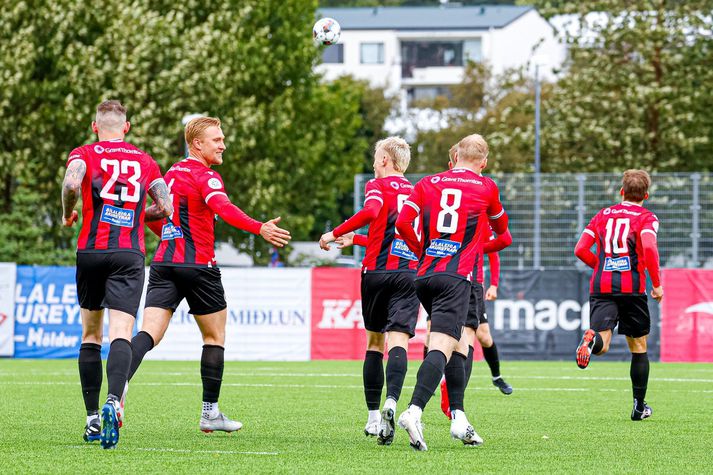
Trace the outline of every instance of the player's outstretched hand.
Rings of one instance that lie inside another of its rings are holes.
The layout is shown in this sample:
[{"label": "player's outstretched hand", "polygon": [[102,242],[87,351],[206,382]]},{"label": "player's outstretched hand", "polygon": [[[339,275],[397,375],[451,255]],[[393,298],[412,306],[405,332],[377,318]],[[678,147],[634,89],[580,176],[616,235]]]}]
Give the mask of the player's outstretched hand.
[{"label": "player's outstretched hand", "polygon": [[493,301],[497,299],[497,291],[498,287],[497,286],[491,285],[487,290],[485,296],[485,300],[489,301]]},{"label": "player's outstretched hand", "polygon": [[657,286],[659,287],[654,287],[651,292],[651,297],[653,298],[659,302],[661,302],[661,301],[663,297],[663,287],[661,286]]},{"label": "player's outstretched hand", "polygon": [[355,233],[354,232],[350,232],[337,238],[335,242],[338,244],[338,249],[343,249],[346,247],[353,245],[353,241]]},{"label": "player's outstretched hand", "polygon": [[260,235],[269,243],[280,248],[285,246],[291,238],[290,232],[277,226],[277,224],[281,219],[281,217],[277,217],[264,223],[260,229]]},{"label": "player's outstretched hand", "polygon": [[326,251],[330,250],[330,248],[329,243],[334,242],[336,238],[334,236],[332,231],[325,233],[320,237],[319,244],[320,248]]},{"label": "player's outstretched hand", "polygon": [[69,218],[63,217],[63,225],[66,227],[71,227],[78,219],[78,212],[75,210],[73,210],[71,215]]}]

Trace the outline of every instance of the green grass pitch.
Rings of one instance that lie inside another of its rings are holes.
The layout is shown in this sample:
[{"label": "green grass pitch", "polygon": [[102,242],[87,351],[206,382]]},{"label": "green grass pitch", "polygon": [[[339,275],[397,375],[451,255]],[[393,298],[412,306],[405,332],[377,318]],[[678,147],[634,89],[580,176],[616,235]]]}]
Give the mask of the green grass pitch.
[{"label": "green grass pitch", "polygon": [[[239,433],[206,435],[198,431],[201,392],[198,362],[145,362],[129,388],[125,424],[118,447],[109,451],[82,442],[84,412],[75,361],[0,360],[0,473],[236,473],[423,473],[596,473],[713,473],[713,364],[652,364],[648,400],[655,412],[651,420],[630,422],[631,397],[628,364],[595,360],[587,371],[578,370],[574,362],[503,362],[503,373],[516,390],[512,396],[501,395],[491,384],[486,364],[476,362],[466,400],[467,414],[486,445],[473,449],[449,438],[449,422],[439,410],[439,391],[424,412],[425,437],[430,451],[418,454],[409,447],[406,433],[398,428],[393,446],[383,447],[362,434],[366,417],[362,391],[360,362],[256,363],[226,363],[220,409],[245,424]],[[418,362],[412,363],[398,410],[404,410],[414,385]]]}]

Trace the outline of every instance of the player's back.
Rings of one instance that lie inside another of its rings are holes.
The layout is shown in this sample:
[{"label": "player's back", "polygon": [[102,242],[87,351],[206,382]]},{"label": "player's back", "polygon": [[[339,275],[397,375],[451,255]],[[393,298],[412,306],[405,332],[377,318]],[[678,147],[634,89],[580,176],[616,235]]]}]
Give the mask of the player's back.
[{"label": "player's back", "polygon": [[173,165],[167,172],[164,178],[167,184],[172,200],[174,213],[164,221],[160,243],[152,263],[167,265],[180,265],[215,266],[214,242],[214,232],[215,214],[206,203],[214,194],[225,194],[223,182],[220,175],[195,158],[189,157]]},{"label": "player's back", "polygon": [[434,273],[443,273],[472,280],[476,259],[482,256],[482,245],[489,231],[488,215],[496,219],[503,210],[500,204],[497,185],[490,179],[465,168],[455,168],[446,172],[424,178],[417,184],[415,193],[420,201],[420,215],[423,231],[423,250],[417,273],[419,277],[428,276]]},{"label": "player's back", "polygon": [[646,289],[645,265],[641,233],[651,232],[656,235],[658,228],[658,219],[650,210],[633,203],[624,202],[602,209],[592,219],[584,232],[595,238],[598,262],[590,282],[590,293],[595,294],[644,294]]},{"label": "player's back", "polygon": [[144,212],[147,191],[158,181],[162,179],[159,167],[150,155],[129,143],[119,140],[98,142],[78,147],[71,152],[68,161],[81,160],[86,164],[86,172],[82,184],[82,209],[83,221],[78,240],[78,252],[136,251],[143,255],[145,251],[144,236]]},{"label": "player's back", "polygon": [[382,201],[382,206],[378,215],[369,225],[368,239],[363,264],[363,269],[369,271],[402,271],[415,270],[417,265],[417,258],[398,234],[395,228],[395,224],[403,205],[413,190],[413,186],[404,176],[389,176],[389,177],[370,179],[365,188],[365,201],[371,199]]}]

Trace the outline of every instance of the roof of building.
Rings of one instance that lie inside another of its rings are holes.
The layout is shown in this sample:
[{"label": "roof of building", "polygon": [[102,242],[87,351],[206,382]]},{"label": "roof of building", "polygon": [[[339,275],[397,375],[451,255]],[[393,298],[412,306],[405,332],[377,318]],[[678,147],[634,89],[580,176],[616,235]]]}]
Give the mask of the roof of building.
[{"label": "roof of building", "polygon": [[322,8],[317,12],[323,16],[336,19],[343,30],[377,30],[382,29],[405,30],[477,29],[503,28],[534,8],[530,6],[490,5],[474,6],[446,5],[431,7],[372,7]]}]

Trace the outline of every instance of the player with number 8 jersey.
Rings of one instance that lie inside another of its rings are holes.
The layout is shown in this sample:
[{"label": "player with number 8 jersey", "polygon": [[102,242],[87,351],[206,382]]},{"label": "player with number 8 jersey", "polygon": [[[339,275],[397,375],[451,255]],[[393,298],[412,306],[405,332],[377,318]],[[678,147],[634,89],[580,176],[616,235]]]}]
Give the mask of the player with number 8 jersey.
[{"label": "player with number 8 jersey", "polygon": [[[449,361],[458,348],[468,312],[474,269],[483,255],[483,244],[490,236],[489,223],[498,235],[507,232],[507,216],[500,201],[496,183],[481,173],[487,164],[488,145],[481,135],[473,134],[462,139],[458,144],[455,167],[446,172],[426,177],[418,182],[398,217],[396,227],[412,251],[420,257],[415,284],[418,297],[431,319],[431,333],[429,339],[429,350],[417,375],[417,381],[409,407],[399,418],[399,425],[408,432],[413,448],[426,451],[421,422],[421,413],[437,387]],[[459,390],[457,395],[452,393],[450,402],[452,415],[451,436],[468,445],[479,445],[483,443],[465,416],[463,408],[463,391]],[[458,388],[465,388],[464,355],[459,351],[458,363],[446,379],[456,378]],[[422,233],[420,240],[410,224],[418,217]]]}]

